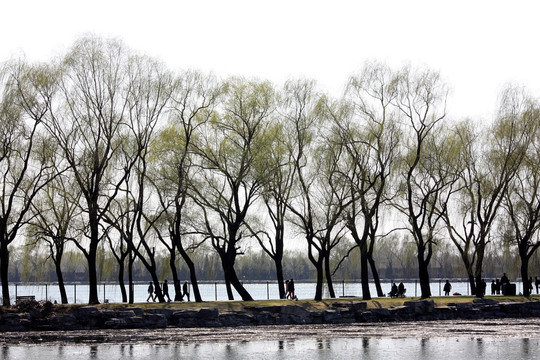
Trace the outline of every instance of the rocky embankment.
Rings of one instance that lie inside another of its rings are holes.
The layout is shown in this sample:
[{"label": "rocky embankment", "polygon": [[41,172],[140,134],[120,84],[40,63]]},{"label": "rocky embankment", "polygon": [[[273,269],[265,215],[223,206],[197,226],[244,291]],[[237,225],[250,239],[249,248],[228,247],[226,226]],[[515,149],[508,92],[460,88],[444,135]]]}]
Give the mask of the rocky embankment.
[{"label": "rocky embankment", "polygon": [[466,319],[471,320],[487,319],[540,317],[540,301],[504,303],[491,299],[476,299],[471,302],[463,303],[451,303],[443,307],[436,307],[433,300],[406,301],[403,306],[388,308],[368,308],[365,301],[335,301],[324,310],[309,310],[300,305],[260,306],[245,307],[243,311],[221,312],[216,308],[209,307],[196,310],[150,309],[144,310],[138,307],[124,307],[116,309],[102,309],[94,306],[64,307],[59,312],[56,306],[48,302],[26,301],[11,308],[2,308],[0,315],[0,331],[43,331],[113,329],[151,329],[171,327],[185,328],[202,327],[314,324],[333,324],[375,322],[452,320]]}]

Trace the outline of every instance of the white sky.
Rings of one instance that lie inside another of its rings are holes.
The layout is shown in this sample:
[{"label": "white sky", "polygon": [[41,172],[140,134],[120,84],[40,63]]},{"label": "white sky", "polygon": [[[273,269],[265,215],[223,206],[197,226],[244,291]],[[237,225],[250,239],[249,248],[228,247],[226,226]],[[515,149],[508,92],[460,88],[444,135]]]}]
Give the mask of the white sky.
[{"label": "white sky", "polygon": [[366,60],[379,60],[396,67],[407,64],[427,66],[440,72],[452,89],[448,104],[449,116],[456,118],[467,116],[480,119],[489,119],[496,108],[497,96],[504,85],[511,82],[523,85],[537,97],[540,93],[540,1],[459,0],[449,1],[425,0],[354,1],[282,0],[265,1],[249,0],[154,0],[150,1],[132,0],[0,0],[0,62],[23,54],[31,61],[46,61],[65,52],[77,38],[88,33],[121,39],[131,48],[163,60],[173,69],[192,68],[213,72],[222,77],[230,75],[254,76],[280,83],[287,78],[306,77],[318,80],[320,89],[339,96],[348,76],[359,69]]}]

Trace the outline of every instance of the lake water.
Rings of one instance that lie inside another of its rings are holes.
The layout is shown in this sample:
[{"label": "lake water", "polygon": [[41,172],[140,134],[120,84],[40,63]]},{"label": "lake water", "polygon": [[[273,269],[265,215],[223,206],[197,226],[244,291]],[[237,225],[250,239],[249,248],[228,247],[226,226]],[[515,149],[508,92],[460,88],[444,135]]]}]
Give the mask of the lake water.
[{"label": "lake water", "polygon": [[[34,295],[37,300],[60,301],[58,286],[53,284],[31,285],[10,285],[10,293],[13,304],[16,295]],[[247,283],[243,284],[255,300],[278,299],[279,295],[276,283],[268,282]],[[211,283],[206,282],[198,284],[203,301],[213,301],[228,300],[224,283]],[[69,303],[87,303],[89,294],[87,285],[81,284],[68,284],[66,288]],[[98,288],[99,299],[103,302],[106,300],[111,303],[121,303],[121,296],[120,287],[116,284],[101,284]],[[334,288],[337,297],[344,296],[351,296],[362,297],[361,283],[357,282],[336,282]],[[315,283],[295,283],[296,296],[301,299],[310,299],[314,297],[315,291]],[[147,291],[148,283],[134,285],[135,302],[145,302],[148,296]],[[470,295],[469,282],[459,281],[453,281],[451,294],[456,292],[465,295]],[[420,285],[415,282],[404,282],[407,297],[420,296]],[[442,289],[444,285],[444,281],[435,281],[430,284],[433,297],[443,295]],[[391,283],[383,282],[382,287],[385,294],[390,291]],[[376,297],[375,285],[370,284],[371,297]],[[170,297],[174,297],[174,288],[169,284]],[[517,292],[521,291],[521,284],[517,282]],[[329,297],[326,288],[322,297]],[[241,300],[239,296],[234,290],[235,299]]]},{"label": "lake water", "polygon": [[90,359],[95,360],[128,359],[132,360],[151,359],[167,360],[172,359],[256,359],[260,360],[297,359],[414,359],[424,360],[445,359],[473,359],[477,360],[512,359],[537,359],[540,352],[540,339],[514,338],[501,339],[497,338],[390,338],[308,338],[277,340],[190,343],[158,344],[130,344],[60,345],[5,345],[0,350],[0,359],[25,359],[55,360]]}]

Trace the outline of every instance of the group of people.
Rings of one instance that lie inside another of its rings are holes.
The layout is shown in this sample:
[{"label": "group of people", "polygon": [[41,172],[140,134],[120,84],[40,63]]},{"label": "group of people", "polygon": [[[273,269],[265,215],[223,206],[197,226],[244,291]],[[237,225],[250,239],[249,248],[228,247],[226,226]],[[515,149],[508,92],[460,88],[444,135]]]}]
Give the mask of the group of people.
[{"label": "group of people", "polygon": [[391,298],[400,297],[404,297],[405,295],[406,290],[402,281],[399,285],[400,286],[396,285],[393,281],[389,295]]},{"label": "group of people", "polygon": [[295,286],[294,281],[291,277],[291,279],[285,281],[285,285],[286,299],[297,300],[299,300],[298,299],[295,294]]},{"label": "group of people", "polygon": [[[189,282],[185,281],[179,294],[175,297],[175,301],[183,301],[183,297],[187,297],[187,301],[190,301]],[[155,293],[154,288],[153,282],[150,282],[148,288],[148,294],[147,302],[151,300],[155,302],[157,298],[157,294]],[[162,284],[162,289],[163,298],[166,297],[168,302],[171,302],[171,299],[169,295],[168,282],[166,278]],[[178,284],[179,286],[179,281]]]}]

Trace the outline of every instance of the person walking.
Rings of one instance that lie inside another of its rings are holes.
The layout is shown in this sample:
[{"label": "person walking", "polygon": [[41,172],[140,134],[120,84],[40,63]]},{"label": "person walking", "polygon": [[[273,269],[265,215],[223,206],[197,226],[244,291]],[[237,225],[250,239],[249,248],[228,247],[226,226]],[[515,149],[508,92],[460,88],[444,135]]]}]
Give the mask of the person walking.
[{"label": "person walking", "polygon": [[185,281],[183,285],[183,296],[187,296],[187,301],[189,302],[190,300],[189,285],[187,281]]},{"label": "person walking", "polygon": [[290,288],[289,283],[291,282],[287,279],[285,282],[285,287],[286,299],[289,299],[290,295]]},{"label": "person walking", "polygon": [[445,296],[449,296],[450,294],[450,292],[452,287],[449,281],[450,280],[446,280],[446,282],[443,289],[444,290]]},{"label": "person walking", "polygon": [[289,286],[290,296],[291,300],[297,300],[297,297],[295,295],[295,289],[294,280],[291,278],[289,281]]},{"label": "person walking", "polygon": [[168,284],[168,283],[167,279],[165,279],[162,285],[163,297],[163,298],[167,297],[169,304],[171,301],[171,299],[169,295]]},{"label": "person walking", "polygon": [[155,303],[154,293],[154,289],[153,284],[154,283],[150,282],[148,288],[148,296],[147,301],[148,303],[151,298]]}]

